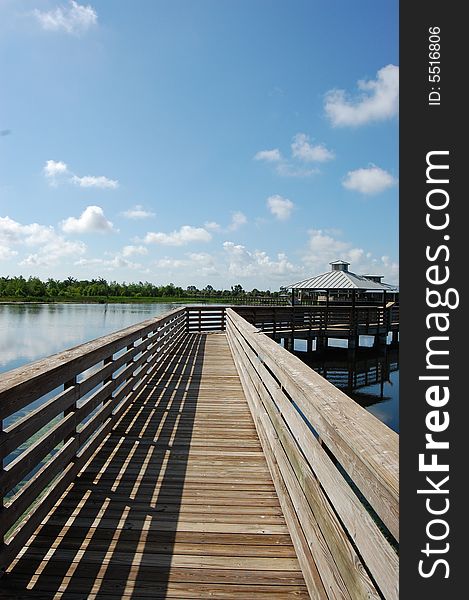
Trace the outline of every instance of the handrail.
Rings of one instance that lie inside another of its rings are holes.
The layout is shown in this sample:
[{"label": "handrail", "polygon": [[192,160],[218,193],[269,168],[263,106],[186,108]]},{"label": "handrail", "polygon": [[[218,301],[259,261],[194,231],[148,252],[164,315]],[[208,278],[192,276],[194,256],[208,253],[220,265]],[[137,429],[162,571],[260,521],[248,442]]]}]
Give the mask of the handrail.
[{"label": "handrail", "polygon": [[[384,424],[232,310],[227,308],[226,325],[227,335],[282,507],[312,597],[322,597],[317,587],[318,572],[326,589],[332,589],[338,596],[352,598],[376,598],[381,595],[388,599],[398,599],[398,558],[389,538],[398,540],[398,436]],[[388,530],[387,536],[367,510],[366,503],[370,505]]]},{"label": "handrail", "polygon": [[[0,432],[0,458],[3,462],[0,478],[0,490],[3,502],[0,517],[0,531],[3,543],[0,549],[0,569],[8,565],[71,482],[114,426],[135,393],[155,371],[186,330],[186,309],[182,307],[165,314],[6,373],[0,376],[0,416],[3,426]],[[23,416],[18,412],[26,408],[30,409]]]},{"label": "handrail", "polygon": [[[394,547],[398,539],[398,436],[369,413],[238,314],[238,307],[190,305],[12,371],[0,376],[0,417],[4,421],[0,434],[0,458],[5,460],[0,475],[0,491],[5,502],[0,515],[3,544],[0,548],[0,569],[10,563],[120,419],[130,402],[137,398],[145,382],[164,364],[169,354],[187,334],[225,330],[301,566],[312,597],[373,598],[397,599],[398,561]],[[343,308],[337,307],[331,321],[343,319]],[[278,315],[289,309],[279,307],[273,310]],[[300,318],[302,313],[294,306],[293,316]],[[307,319],[314,320],[313,312],[307,312]],[[294,321],[293,326],[298,328],[304,321]],[[323,322],[325,314],[321,311],[318,321]]]},{"label": "handrail", "polygon": [[383,333],[387,333],[390,324],[399,324],[399,306],[390,307],[358,305],[354,307],[345,305],[333,306],[295,306],[266,307],[256,306],[238,306],[234,309],[250,323],[261,328],[264,332],[278,334],[283,331],[290,331],[299,330],[324,335],[345,334],[350,336]]},{"label": "handrail", "polygon": [[214,331],[225,331],[225,306],[215,305],[186,305],[186,327],[188,333],[196,333]]}]

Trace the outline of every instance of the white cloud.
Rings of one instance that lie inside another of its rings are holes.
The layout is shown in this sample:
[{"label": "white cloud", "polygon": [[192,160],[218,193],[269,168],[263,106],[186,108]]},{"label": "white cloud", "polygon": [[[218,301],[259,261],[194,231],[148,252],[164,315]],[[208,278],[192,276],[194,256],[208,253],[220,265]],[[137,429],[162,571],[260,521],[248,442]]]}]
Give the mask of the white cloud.
[{"label": "white cloud", "polygon": [[231,219],[229,223],[226,227],[223,227],[218,223],[214,221],[209,221],[204,224],[204,229],[218,233],[235,231],[248,222],[247,217],[240,211],[236,211],[231,213]]},{"label": "white cloud", "polygon": [[214,231],[219,231],[221,230],[221,226],[216,222],[212,221],[204,223],[204,226],[206,229]]},{"label": "white cloud", "polygon": [[356,98],[350,98],[344,90],[338,89],[332,90],[327,93],[325,99],[325,111],[333,126],[360,126],[369,122],[389,119],[398,114],[399,86],[399,67],[389,64],[378,71],[376,79],[366,81],[362,80],[358,81],[358,87],[361,92]]},{"label": "white cloud", "polygon": [[85,267],[90,266],[96,266],[100,267],[105,271],[112,271],[116,269],[123,269],[141,270],[145,267],[139,263],[135,263],[127,260],[119,256],[115,256],[115,257],[111,259],[89,258],[84,258],[79,260],[74,263],[77,266],[81,266]]},{"label": "white cloud", "polygon": [[198,253],[189,253],[187,254],[192,270],[205,277],[212,276],[219,276],[219,271],[216,264],[215,258],[211,254],[204,252]]},{"label": "white cloud", "polygon": [[374,165],[367,167],[348,172],[342,183],[345,188],[350,190],[357,191],[363,194],[370,195],[378,194],[382,192],[396,184],[396,181],[392,175],[386,171]]},{"label": "white cloud", "polygon": [[251,252],[244,246],[227,241],[223,243],[223,247],[228,259],[228,272],[235,277],[260,277],[264,279],[273,277],[280,278],[290,274],[297,273],[302,270],[292,264],[284,253],[277,254],[276,260],[271,258],[266,252],[257,250]]},{"label": "white cloud", "polygon": [[294,205],[292,201],[283,197],[279,195],[273,195],[268,198],[266,203],[270,211],[277,219],[281,220],[285,220],[289,218],[294,207]]},{"label": "white cloud", "polygon": [[89,188],[90,187],[94,188],[109,189],[117,189],[119,185],[118,181],[110,179],[104,176],[84,176],[80,177],[75,175],[72,176],[71,182],[81,187]]},{"label": "white cloud", "polygon": [[86,250],[86,246],[80,241],[70,241],[55,232],[54,227],[46,226],[35,223],[24,225],[8,217],[0,217],[0,248],[3,258],[12,258],[20,253],[14,248],[26,250],[34,249],[35,252],[28,254],[19,264],[29,266],[43,266],[56,265],[63,257],[82,255]]},{"label": "white cloud", "polygon": [[268,162],[277,162],[282,160],[281,154],[279,149],[273,149],[271,150],[265,150],[257,152],[254,157],[254,160],[258,160]]},{"label": "white cloud", "polygon": [[216,266],[215,259],[211,254],[204,252],[198,253],[186,253],[184,258],[178,258],[165,256],[155,261],[152,266],[163,271],[165,277],[173,276],[173,272],[178,271],[177,275],[181,278],[181,284],[187,287],[187,282],[196,275],[198,277],[218,276],[219,272]]},{"label": "white cloud", "polygon": [[370,274],[383,275],[386,282],[391,283],[397,283],[399,274],[399,264],[386,256],[374,257],[372,253],[349,242],[337,238],[323,230],[309,230],[309,238],[306,251],[303,258],[304,263],[308,269],[308,276],[316,275],[330,270],[330,262],[341,258],[351,263],[349,268],[353,272],[359,274]]},{"label": "white cloud", "polygon": [[50,185],[55,186],[59,183],[66,182],[86,188],[115,189],[119,188],[119,182],[108,178],[104,176],[83,176],[81,177],[73,173],[65,162],[61,161],[47,160],[43,170],[45,176],[49,181]]},{"label": "white cloud", "polygon": [[284,177],[294,177],[303,178],[319,173],[318,167],[306,167],[300,163],[321,163],[331,160],[335,157],[334,153],[323,144],[312,145],[309,140],[309,136],[304,133],[298,133],[292,138],[291,149],[291,159],[284,159],[278,149],[260,151],[254,157],[255,160],[261,160],[268,163],[272,163],[275,167],[275,171],[280,175]]},{"label": "white cloud", "polygon": [[184,225],[181,228],[170,233],[156,232],[148,232],[144,239],[145,244],[153,243],[174,246],[180,246],[195,242],[208,242],[212,239],[212,235],[207,230],[203,228]]},{"label": "white cloud", "polygon": [[32,12],[44,30],[53,31],[62,31],[71,34],[78,34],[83,33],[92,27],[97,25],[97,14],[94,8],[89,5],[81,5],[74,0],[71,0],[67,6],[59,6],[49,11],[41,11],[37,8]]},{"label": "white cloud", "polygon": [[237,211],[233,213],[232,214],[231,222],[229,225],[227,229],[230,231],[234,231],[238,229],[243,225],[247,223],[247,218],[242,212],[238,211]]},{"label": "white cloud", "polygon": [[140,205],[136,205],[136,206],[121,213],[124,217],[131,219],[144,219],[154,217],[155,213],[146,210]]},{"label": "white cloud", "polygon": [[[304,261],[308,264],[311,265],[316,269],[329,270],[328,263],[337,259],[347,257],[351,246],[349,243],[340,240],[333,237],[322,230],[312,230],[309,232],[308,251]],[[322,272],[318,270],[317,273]]]},{"label": "white cloud", "polygon": [[148,254],[148,250],[146,247],[139,245],[138,246],[132,245],[127,245],[123,247],[122,251],[122,255],[125,257],[136,255],[146,255]]},{"label": "white cloud", "polygon": [[334,158],[334,153],[326,148],[322,143],[314,146],[309,143],[309,137],[303,133],[299,133],[294,136],[291,146],[292,152],[292,156],[304,162],[324,162]]},{"label": "white cloud", "polygon": [[61,161],[47,160],[44,168],[44,172],[45,176],[49,178],[53,178],[59,175],[64,174],[68,172],[67,164]]},{"label": "white cloud", "polygon": [[168,257],[164,257],[155,261],[154,264],[155,267],[166,270],[169,269],[179,269],[188,266],[188,262],[185,260],[172,258]]},{"label": "white cloud", "polygon": [[67,233],[91,233],[95,232],[99,233],[103,233],[116,231],[114,228],[112,223],[106,219],[102,208],[98,206],[88,206],[78,218],[70,217],[64,220],[61,224],[62,230]]},{"label": "white cloud", "polygon": [[18,253],[17,251],[13,250],[7,246],[2,244],[0,244],[0,260],[7,260],[17,255]]}]

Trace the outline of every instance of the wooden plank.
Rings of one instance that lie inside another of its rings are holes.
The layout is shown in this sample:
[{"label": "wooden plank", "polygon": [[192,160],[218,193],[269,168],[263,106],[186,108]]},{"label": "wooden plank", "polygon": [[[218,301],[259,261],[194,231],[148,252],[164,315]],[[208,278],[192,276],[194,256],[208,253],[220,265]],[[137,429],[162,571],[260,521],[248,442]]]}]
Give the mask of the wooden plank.
[{"label": "wooden plank", "polygon": [[0,419],[4,419],[9,415],[19,410],[41,396],[70,380],[76,375],[86,370],[142,337],[166,324],[171,320],[179,318],[182,327],[184,308],[171,311],[164,316],[148,320],[120,331],[80,345],[52,356],[18,368],[0,375]]},{"label": "wooden plank", "polygon": [[[68,577],[62,579],[52,576],[43,576],[41,580],[41,591],[31,590],[20,592],[10,584],[4,594],[0,589],[0,598],[7,598],[11,600],[49,600],[54,593],[59,593],[62,600],[85,600],[84,592],[87,600],[93,600],[101,598],[108,600],[118,600],[130,598],[148,598],[152,600],[170,598],[176,598],[180,600],[206,599],[209,592],[211,598],[218,599],[231,600],[239,598],[249,600],[277,598],[298,598],[305,599],[310,598],[304,585],[274,585],[212,584],[208,585],[195,582],[173,583],[168,584],[134,580],[125,587],[119,580],[84,578],[75,583],[75,579]],[[25,586],[27,582],[23,579],[15,578],[15,583]]]},{"label": "wooden plank", "polygon": [[[143,531],[128,529],[123,529],[120,533],[119,542],[132,544],[139,541],[147,547],[149,552],[153,552],[158,545],[175,547],[179,544],[184,545],[199,546],[202,553],[211,553],[210,547],[222,546],[227,549],[231,546],[236,546],[235,552],[248,554],[255,553],[260,554],[255,547],[270,548],[269,553],[275,550],[286,556],[296,556],[291,541],[289,534],[251,534],[230,532],[198,532],[177,530],[173,531],[149,530]],[[114,534],[113,530],[98,527],[81,527],[74,523],[63,527],[46,523],[31,540],[43,541],[42,545],[51,544],[51,540],[57,540],[53,545],[65,543],[76,544],[88,539],[95,543],[105,545],[112,541]]]},{"label": "wooden plank", "polygon": [[[269,401],[263,403],[273,423],[277,423],[276,432],[282,442],[311,505],[316,507],[315,514],[323,531],[329,531],[328,539],[334,545],[333,554],[338,565],[343,558],[341,569],[345,576],[353,572],[354,567],[359,561],[347,541],[342,539],[340,528],[335,516],[336,511],[344,524],[351,538],[358,548],[372,574],[385,594],[387,598],[398,598],[398,559],[396,553],[332,462],[292,404],[285,396],[277,383],[242,339],[237,338],[237,342],[249,359],[249,363],[244,362],[245,368],[256,372],[254,388],[264,399],[263,390],[268,391],[269,396],[275,403],[277,409],[269,408]],[[316,482],[317,477],[331,500],[333,511]],[[280,421],[276,410],[280,411],[288,429]],[[302,452],[297,451],[293,445],[294,438]],[[303,457],[303,452],[309,460],[309,465]],[[314,476],[310,465],[314,465]]]},{"label": "wooden plank", "polygon": [[6,502],[2,517],[1,530],[4,535],[26,511],[61,471],[65,467],[70,463],[72,458],[75,454],[78,447],[78,441],[70,438],[59,451],[56,455],[41,468],[13,497]]},{"label": "wooden plank", "polygon": [[[219,556],[230,557],[234,554],[241,557],[286,558],[296,558],[296,554],[289,540],[288,545],[279,546],[273,545],[250,544],[245,541],[238,544],[219,544],[209,543],[201,544],[197,539],[194,543],[173,542],[172,535],[166,541],[159,541],[158,538],[150,541],[149,537],[139,535],[129,539],[125,531],[119,537],[119,548],[120,552],[132,555],[137,547],[145,548],[145,553],[149,554],[194,555]],[[91,543],[94,551],[101,552],[107,552],[112,537],[97,540],[96,536],[90,537],[87,530],[81,530],[85,537],[71,538],[67,535],[55,538],[55,544],[63,550],[77,551],[87,539]],[[52,541],[47,537],[35,536],[26,547],[33,547],[37,549],[49,549]],[[240,540],[244,540],[247,536],[239,536]],[[225,534],[219,534],[220,537]]]},{"label": "wooden plank", "polygon": [[[253,416],[266,456],[270,458],[273,471],[272,475],[285,514],[290,513],[287,523],[292,528],[291,532],[293,541],[298,540],[295,546],[310,594],[314,597],[317,592],[317,583],[310,573],[318,572],[320,576],[325,589],[330,597],[352,600],[343,580],[336,568],[334,560],[325,542],[314,517],[308,507],[300,503],[301,499],[297,489],[292,489],[292,479],[285,478],[286,463],[276,443],[277,435],[270,421],[251,377],[249,366],[243,359],[240,340],[232,337],[228,334],[233,349],[244,368],[240,369],[243,383],[252,403]],[[312,547],[316,548],[313,555]]]},{"label": "wooden plank", "polygon": [[30,412],[10,426],[4,429],[4,435],[0,441],[0,458],[4,458],[14,450],[18,448],[33,435],[58,415],[63,412],[79,399],[80,395],[77,387],[74,386],[63,391],[34,410]]},{"label": "wooden plank", "polygon": [[[168,584],[183,583],[201,584],[206,594],[212,585],[220,584],[225,585],[244,585],[248,590],[254,585],[269,585],[274,593],[276,585],[305,585],[300,572],[291,571],[260,571],[236,569],[201,569],[184,567],[176,568],[167,565],[161,568],[143,566],[126,568],[125,572],[127,576],[124,580],[122,576],[123,571],[122,566],[110,564],[106,570],[104,579],[111,583],[117,584],[117,589],[126,584],[134,581],[150,587],[154,586],[158,583]],[[78,587],[80,581],[97,578],[96,565],[84,565],[77,570],[79,576],[72,577],[55,573],[55,580],[65,578],[64,588],[72,592],[75,581]],[[18,574],[8,574],[7,580],[20,579],[22,573],[28,574],[27,565],[22,564],[18,569]],[[38,566],[38,570],[45,570],[52,565],[47,561],[42,561]],[[46,571],[45,576],[54,576]],[[59,567],[58,563],[53,565]]]},{"label": "wooden plank", "polygon": [[[35,506],[35,512],[29,514],[4,545],[0,552],[0,568],[8,564],[20,547],[31,535],[34,529],[67,486],[69,482],[81,469],[111,429],[113,422],[111,418],[107,422],[102,422],[99,431],[93,431],[96,435],[80,451],[77,455],[75,462],[64,467],[59,479],[43,498],[40,505]],[[42,453],[44,448],[53,443],[54,438],[51,434],[49,442],[42,440],[38,441],[37,447],[33,446],[30,454],[18,461],[17,470],[25,469],[28,464],[28,460],[32,461],[32,457]],[[80,413],[77,411],[64,418],[54,435],[60,437],[60,427],[69,426],[69,419],[72,423]],[[2,474],[6,481],[12,474],[17,476],[14,464],[11,472],[4,471]],[[104,388],[100,388],[99,393],[103,392]],[[108,385],[113,385],[111,380]]]},{"label": "wooden plank", "polygon": [[258,332],[250,325],[244,322],[232,311],[227,310],[228,320],[242,335],[246,335],[254,349],[264,360],[268,360],[268,366],[283,386],[288,390],[303,413],[319,433],[322,439],[360,489],[380,517],[395,537],[399,538],[398,517],[399,513],[398,494],[398,438],[396,434],[327,381],[311,370],[296,357],[285,351],[273,341]]},{"label": "wooden plank", "polygon": [[67,489],[59,489],[53,508],[47,498],[40,523],[37,511],[32,516],[39,528],[28,543],[24,531],[15,537],[16,548],[23,544],[20,554],[11,566],[6,580],[12,589],[29,587],[28,594],[66,597],[79,591],[85,598],[102,597],[247,598],[308,597],[306,586],[260,445],[226,338],[215,334],[181,338],[175,352],[150,365],[138,388],[133,390],[125,384],[120,390],[126,401],[111,418],[79,459],[79,474]]}]

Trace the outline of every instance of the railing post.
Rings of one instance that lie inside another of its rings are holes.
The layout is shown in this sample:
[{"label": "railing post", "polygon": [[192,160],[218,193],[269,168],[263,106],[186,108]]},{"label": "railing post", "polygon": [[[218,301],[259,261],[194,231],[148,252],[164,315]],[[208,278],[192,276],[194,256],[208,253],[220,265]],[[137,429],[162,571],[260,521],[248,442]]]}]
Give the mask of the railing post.
[{"label": "railing post", "polygon": [[[112,355],[103,360],[104,367],[105,366],[109,364],[113,361],[113,357]],[[109,377],[105,378],[103,382],[103,385],[105,385],[112,380],[113,377],[112,372]],[[106,398],[103,403],[108,402],[110,398]],[[129,349],[129,347],[126,348]]]},{"label": "railing post", "polygon": [[[127,345],[126,350],[129,351],[133,349],[134,347],[135,342],[131,343],[133,344]],[[131,365],[133,361],[133,358],[129,358],[131,359],[125,364],[125,368],[126,367]],[[143,343],[144,339],[148,336],[144,336],[141,340],[141,343]],[[133,372],[129,378],[132,379],[134,378]],[[111,396],[104,401],[107,402],[111,399]],[[112,362],[112,358],[111,356],[111,360]]]},{"label": "railing post", "polygon": [[[64,418],[70,414],[76,412],[77,408],[77,403],[75,400],[64,412]],[[77,376],[74,376],[72,379],[64,383],[64,391],[68,389],[77,385]],[[74,428],[70,433],[64,440],[65,443],[76,436],[77,430],[77,423]]]},{"label": "railing post", "polygon": [[[0,542],[0,554],[3,555],[3,551],[5,546],[5,535],[7,532],[5,531],[3,514],[5,509],[4,508],[5,498],[3,493],[1,493],[0,498],[1,503],[0,506],[0,531],[1,535]],[[4,462],[1,458],[0,470],[0,474],[2,481],[4,474]],[[5,435],[3,427],[3,420],[0,420],[0,437],[3,437]],[[5,566],[0,563],[0,578],[5,570]]]}]

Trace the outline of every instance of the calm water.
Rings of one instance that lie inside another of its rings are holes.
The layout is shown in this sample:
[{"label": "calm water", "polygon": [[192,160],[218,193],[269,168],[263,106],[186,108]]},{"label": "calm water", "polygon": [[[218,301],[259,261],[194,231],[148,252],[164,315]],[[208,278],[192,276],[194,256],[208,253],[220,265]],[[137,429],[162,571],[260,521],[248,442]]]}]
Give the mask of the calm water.
[{"label": "calm water", "polygon": [[121,329],[144,320],[164,313],[176,307],[176,304],[154,304],[0,304],[0,373],[9,370]]},{"label": "calm water", "polygon": [[[0,373],[126,327],[175,308],[176,304],[155,304],[9,304],[0,305]],[[369,347],[361,348],[351,357],[338,341],[335,348],[329,348],[327,354],[320,357],[302,352],[302,340],[295,342],[295,354],[394,430],[399,432],[399,385],[398,354],[396,350],[376,351]],[[362,339],[361,343],[369,346],[372,340]]]},{"label": "calm water", "polygon": [[361,339],[362,346],[355,352],[349,353],[345,346],[346,342],[330,340],[334,345],[321,355],[314,353],[307,354],[301,340],[295,341],[295,354],[312,368],[323,376],[396,432],[399,432],[399,349],[388,346],[377,349],[371,348],[373,339]]}]

